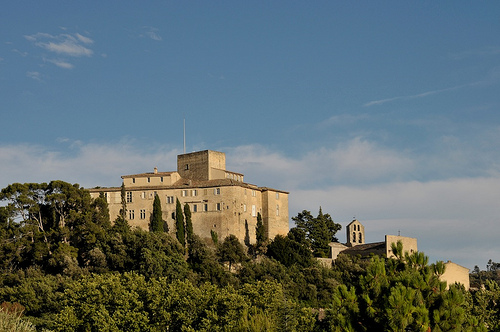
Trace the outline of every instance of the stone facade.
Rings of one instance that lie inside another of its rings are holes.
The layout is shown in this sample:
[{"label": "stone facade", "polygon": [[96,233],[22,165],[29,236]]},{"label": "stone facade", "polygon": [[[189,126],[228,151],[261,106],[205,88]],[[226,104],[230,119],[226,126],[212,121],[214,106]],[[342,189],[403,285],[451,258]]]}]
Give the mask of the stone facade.
[{"label": "stone facade", "polygon": [[[255,243],[255,231],[257,219],[257,212],[261,214],[267,235],[271,239],[279,234],[286,235],[289,229],[288,220],[288,192],[244,183],[244,174],[226,171],[225,153],[207,150],[177,156],[177,171],[159,173],[156,167],[153,172],[122,176],[126,191],[127,209],[127,219],[130,226],[149,229],[155,195],[160,196],[163,218],[167,223],[171,232],[175,231],[176,198],[183,206],[187,203],[190,207],[194,232],[203,238],[209,240],[213,230],[221,240],[232,233],[243,242],[248,228],[250,243]],[[121,187],[90,189],[91,196],[96,197],[103,192],[108,202],[111,221],[118,217],[121,207]]]}]

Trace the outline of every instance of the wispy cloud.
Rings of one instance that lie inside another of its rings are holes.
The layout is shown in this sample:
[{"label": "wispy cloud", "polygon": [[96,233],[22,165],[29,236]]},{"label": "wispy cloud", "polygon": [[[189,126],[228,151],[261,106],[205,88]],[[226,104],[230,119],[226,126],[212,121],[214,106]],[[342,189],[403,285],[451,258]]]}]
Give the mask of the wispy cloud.
[{"label": "wispy cloud", "polygon": [[368,102],[363,105],[365,107],[371,107],[369,106],[379,105],[399,100],[409,100],[414,99],[421,98],[433,95],[456,90],[475,85],[479,84],[477,83],[466,84],[442,89],[434,90],[429,91],[413,95],[401,96],[393,97],[384,99],[376,100]]},{"label": "wispy cloud", "polygon": [[41,81],[42,77],[40,73],[35,71],[29,71],[31,72],[27,72],[26,75],[28,77],[38,81]]},{"label": "wispy cloud", "polygon": [[74,65],[64,60],[58,59],[44,59],[45,61],[53,64],[61,68],[67,69],[71,69],[74,68]]},{"label": "wispy cloud", "polygon": [[500,46],[490,46],[492,47],[487,47],[479,49],[469,50],[450,54],[451,59],[460,60],[472,57],[483,57],[500,55]]},{"label": "wispy cloud", "polygon": [[144,32],[144,36],[156,41],[161,41],[162,39],[162,38],[159,33],[159,29],[154,27],[148,26],[143,27],[143,29],[147,31]]},{"label": "wispy cloud", "polygon": [[367,114],[360,114],[356,115],[348,114],[336,114],[338,115],[334,115],[320,123],[318,127],[326,127],[342,125],[351,125],[356,123],[359,121],[364,121],[369,119],[369,115]]},{"label": "wispy cloud", "polygon": [[[94,52],[89,46],[95,42],[90,38],[77,33],[73,34],[65,34],[53,35],[46,33],[40,33],[42,32],[31,35],[26,35],[25,39],[33,43],[37,47],[64,57],[91,57]],[[49,59],[44,56],[44,60],[64,69],[70,69],[75,66],[65,59]]]}]

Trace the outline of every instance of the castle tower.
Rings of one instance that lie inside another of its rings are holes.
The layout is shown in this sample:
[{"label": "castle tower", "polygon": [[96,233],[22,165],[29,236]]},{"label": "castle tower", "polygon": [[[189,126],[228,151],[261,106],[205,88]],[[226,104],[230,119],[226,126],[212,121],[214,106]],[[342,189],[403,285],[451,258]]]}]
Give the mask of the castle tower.
[{"label": "castle tower", "polygon": [[364,227],[360,222],[355,219],[351,223],[347,225],[346,230],[346,237],[347,241],[346,245],[350,247],[366,243],[365,242],[365,234]]},{"label": "castle tower", "polygon": [[177,171],[183,179],[187,179],[204,181],[223,178],[225,177],[225,170],[226,166],[224,153],[210,150],[201,151],[179,155],[177,157]]}]

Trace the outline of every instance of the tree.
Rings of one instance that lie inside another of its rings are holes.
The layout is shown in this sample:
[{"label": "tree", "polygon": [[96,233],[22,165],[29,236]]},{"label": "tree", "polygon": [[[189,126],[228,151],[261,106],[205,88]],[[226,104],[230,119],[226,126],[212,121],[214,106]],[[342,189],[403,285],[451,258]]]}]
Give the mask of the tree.
[{"label": "tree", "polygon": [[305,237],[303,230],[296,228],[292,228],[287,236],[277,235],[269,244],[266,255],[277,260],[284,265],[288,267],[296,264],[303,267],[309,267],[312,263],[312,257],[308,242]]},{"label": "tree", "polygon": [[182,207],[180,202],[177,198],[176,201],[176,215],[175,213],[176,221],[176,234],[177,240],[181,243],[184,248],[186,243],[185,234],[185,229],[183,212]]},{"label": "tree", "polygon": [[341,229],[341,225],[334,222],[329,214],[323,214],[321,206],[317,217],[313,217],[310,211],[304,210],[295,217],[291,218],[296,222],[296,227],[303,230],[306,236],[306,238],[309,242],[315,256],[320,257],[327,257],[328,255],[330,242],[339,242],[335,235]]},{"label": "tree", "polygon": [[257,215],[256,234],[256,240],[257,246],[259,246],[263,244],[267,241],[267,237],[266,233],[265,228],[262,221],[262,217],[259,211]]},{"label": "tree", "polygon": [[188,242],[192,239],[194,233],[193,231],[192,218],[190,208],[188,203],[185,203],[184,208],[185,224],[186,228],[186,234]]},{"label": "tree", "polygon": [[154,201],[153,204],[153,212],[151,216],[150,229],[150,231],[155,232],[162,232],[164,229],[163,223],[164,223],[162,216],[162,212],[160,199],[158,195],[155,195]]},{"label": "tree", "polygon": [[221,262],[228,262],[230,271],[233,264],[242,262],[246,256],[244,248],[236,236],[231,234],[231,235],[227,236],[217,249],[217,255]]},{"label": "tree", "polygon": [[250,238],[249,231],[248,222],[249,221],[245,220],[245,233],[244,242],[247,247],[250,247],[251,243],[250,245]]},{"label": "tree", "polygon": [[120,217],[124,220],[126,220],[127,207],[126,200],[126,191],[124,182],[122,182],[121,189],[121,202]]}]

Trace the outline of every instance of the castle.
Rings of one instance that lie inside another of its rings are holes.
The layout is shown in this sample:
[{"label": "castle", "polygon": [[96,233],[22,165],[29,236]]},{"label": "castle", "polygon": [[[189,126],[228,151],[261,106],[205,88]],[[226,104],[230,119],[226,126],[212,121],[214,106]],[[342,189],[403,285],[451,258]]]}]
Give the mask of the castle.
[{"label": "castle", "polygon": [[[159,195],[163,217],[171,231],[175,230],[175,220],[176,200],[178,199],[183,207],[187,203],[190,208],[194,233],[209,241],[214,231],[221,240],[232,233],[242,241],[248,233],[250,243],[255,243],[255,232],[257,221],[257,213],[261,214],[267,237],[272,240],[277,234],[286,235],[289,229],[288,218],[288,192],[245,183],[243,174],[226,170],[225,153],[209,150],[177,155],[177,171],[161,172],[155,167],[153,172],[121,176],[126,191],[127,219],[130,226],[148,230],[152,213],[154,196]],[[121,187],[89,189],[91,197],[97,197],[103,192],[108,203],[111,220],[119,214],[122,207],[121,198]]]}]

